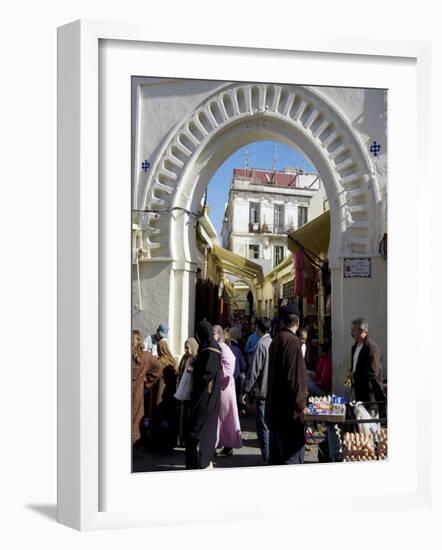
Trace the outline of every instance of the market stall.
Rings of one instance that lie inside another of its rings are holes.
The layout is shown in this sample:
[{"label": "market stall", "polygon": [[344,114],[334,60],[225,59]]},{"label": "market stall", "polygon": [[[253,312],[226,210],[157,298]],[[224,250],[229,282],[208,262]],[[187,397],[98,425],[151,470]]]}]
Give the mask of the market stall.
[{"label": "market stall", "polygon": [[[373,414],[374,408],[386,411],[386,402],[373,402],[365,403],[352,401],[347,403],[343,397],[333,395],[329,396],[310,397],[304,418],[306,427],[306,442],[317,445],[319,461],[342,462],[385,460],[388,456],[388,435],[386,415],[380,418],[378,414]],[[373,408],[373,412],[369,412]]]}]

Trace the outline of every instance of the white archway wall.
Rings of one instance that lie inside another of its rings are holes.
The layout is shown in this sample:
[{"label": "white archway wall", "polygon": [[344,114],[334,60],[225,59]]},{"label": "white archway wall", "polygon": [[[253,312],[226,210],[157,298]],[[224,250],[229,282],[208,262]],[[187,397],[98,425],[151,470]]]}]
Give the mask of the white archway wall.
[{"label": "white archway wall", "polygon": [[[347,90],[341,95],[334,89],[315,89],[296,86],[285,86],[213,83],[201,95],[200,83],[195,82],[196,93],[185,97],[173,97],[173,102],[168,100],[175,84],[167,84],[158,104],[150,97],[150,109],[164,111],[164,100],[178,122],[173,129],[163,127],[163,139],[158,142],[150,135],[148,125],[138,133],[138,157],[152,162],[149,174],[138,174],[136,181],[136,207],[141,208],[167,210],[176,206],[195,211],[205,188],[216,167],[236,149],[247,142],[256,139],[276,139],[302,150],[317,168],[324,182],[331,206],[332,240],[331,244],[333,299],[333,359],[335,367],[335,392],[342,386],[344,369],[349,366],[349,324],[354,316],[365,315],[378,332],[377,338],[386,355],[386,308],[386,296],[381,296],[379,289],[386,279],[386,264],[377,257],[377,245],[384,225],[381,218],[380,195],[386,195],[386,142],[379,159],[372,163],[367,156],[369,141],[385,134],[385,106],[378,91]],[[195,218],[178,209],[169,215],[149,213],[145,217],[144,243],[148,250],[144,263],[142,286],[149,295],[149,288],[158,284],[156,276],[150,277],[148,265],[162,259],[171,266],[169,282],[164,277],[161,292],[165,296],[168,287],[169,296],[153,325],[160,319],[171,326],[171,343],[174,353],[180,353],[183,341],[192,329],[191,294],[195,279],[195,254],[192,237]],[[372,256],[373,280],[343,280],[341,256]],[[367,101],[371,108],[370,118],[364,110],[367,94],[376,92],[378,109],[373,109],[373,100]],[[144,314],[143,321],[144,327],[152,325]],[[256,113],[256,107],[265,109],[267,103],[269,110]],[[161,118],[154,134],[160,135]],[[332,104],[340,106],[339,114]]]},{"label": "white archway wall", "polygon": [[[151,174],[137,190],[141,208],[167,210],[173,206],[188,207],[193,195],[189,185],[189,174],[194,172],[201,154],[216,137],[235,125],[257,125],[272,124],[279,135],[284,126],[292,129],[292,142],[298,141],[301,135],[306,143],[302,148],[309,158],[319,156],[328,167],[328,171],[336,176],[333,185],[324,181],[329,197],[335,189],[340,205],[340,225],[344,230],[345,238],[341,244],[340,255],[374,255],[379,237],[379,192],[374,170],[357,135],[343,115],[315,90],[298,86],[281,86],[270,84],[229,84],[211,95],[192,112],[185,115],[156,151],[157,155],[152,167]],[[169,217],[152,213],[146,216],[145,237],[148,257],[170,256]]]},{"label": "white archway wall", "polygon": [[170,282],[172,267],[171,261],[152,260],[149,262],[140,262],[141,300],[141,310],[139,306],[138,289],[138,281],[137,277],[136,266],[132,265],[132,328],[141,332],[143,336],[154,333],[160,323],[170,323],[168,305],[170,301]]}]

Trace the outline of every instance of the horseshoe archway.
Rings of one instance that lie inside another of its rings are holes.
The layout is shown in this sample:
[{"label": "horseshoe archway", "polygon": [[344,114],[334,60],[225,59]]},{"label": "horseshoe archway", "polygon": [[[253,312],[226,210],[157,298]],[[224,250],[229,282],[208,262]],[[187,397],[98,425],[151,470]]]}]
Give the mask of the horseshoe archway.
[{"label": "horseshoe archway", "polygon": [[145,279],[149,279],[148,265],[163,261],[171,264],[168,311],[169,323],[174,329],[171,343],[174,349],[179,350],[192,325],[191,292],[197,256],[195,241],[195,222],[200,210],[201,199],[214,172],[235,150],[250,142],[264,139],[280,141],[302,152],[318,170],[328,196],[331,219],[331,234],[328,258],[332,272],[335,363],[342,363],[343,351],[341,342],[345,323],[342,303],[342,257],[373,257],[378,255],[378,246],[381,236],[381,224],[380,195],[374,170],[359,137],[341,112],[317,90],[305,86],[245,83],[224,83],[209,94],[194,108],[165,136],[157,150],[149,174],[138,180],[134,195],[134,209],[142,213],[143,254],[141,260],[145,265]]}]

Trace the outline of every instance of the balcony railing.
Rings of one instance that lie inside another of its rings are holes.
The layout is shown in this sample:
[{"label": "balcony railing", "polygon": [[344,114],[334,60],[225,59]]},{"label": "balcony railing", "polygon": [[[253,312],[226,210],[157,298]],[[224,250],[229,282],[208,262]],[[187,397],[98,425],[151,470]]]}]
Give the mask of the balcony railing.
[{"label": "balcony railing", "polygon": [[270,234],[276,234],[285,235],[294,231],[295,229],[293,225],[282,225],[253,223],[249,222],[249,233]]}]

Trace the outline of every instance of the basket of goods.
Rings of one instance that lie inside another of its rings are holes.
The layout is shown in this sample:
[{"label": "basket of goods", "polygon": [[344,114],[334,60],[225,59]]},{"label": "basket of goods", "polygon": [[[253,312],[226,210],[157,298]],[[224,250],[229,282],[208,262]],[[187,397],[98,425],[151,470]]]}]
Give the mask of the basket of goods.
[{"label": "basket of goods", "polygon": [[376,443],[376,452],[379,460],[383,460],[387,459],[388,455],[388,434],[386,428],[381,428],[381,429],[377,437],[375,435]]},{"label": "basket of goods", "polygon": [[388,438],[386,429],[382,428],[378,434],[368,433],[362,434],[357,432],[355,433],[346,432],[343,438],[344,462],[364,461],[383,460],[387,459]]}]

